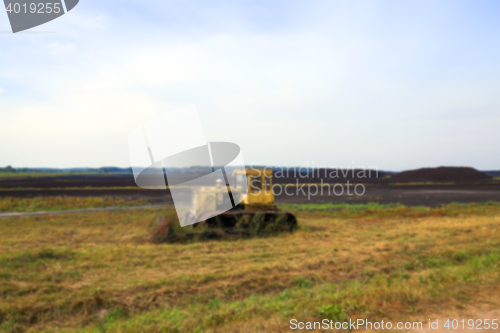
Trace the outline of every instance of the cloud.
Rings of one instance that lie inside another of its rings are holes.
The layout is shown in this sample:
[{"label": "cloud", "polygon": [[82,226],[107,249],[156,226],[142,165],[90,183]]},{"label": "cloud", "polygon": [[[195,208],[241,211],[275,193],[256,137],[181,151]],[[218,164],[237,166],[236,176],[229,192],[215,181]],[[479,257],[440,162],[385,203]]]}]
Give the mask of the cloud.
[{"label": "cloud", "polygon": [[[390,169],[403,169],[422,165],[463,163],[491,169],[500,161],[494,153],[493,143],[499,144],[498,121],[494,116],[500,106],[498,78],[500,63],[495,56],[499,53],[491,43],[482,45],[484,58],[480,60],[466,52],[457,53],[458,45],[475,46],[471,38],[461,38],[451,32],[463,14],[442,18],[450,9],[450,3],[419,9],[414,6],[335,3],[293,8],[281,2],[273,8],[259,3],[245,12],[246,6],[212,7],[208,16],[197,4],[174,5],[150,0],[137,9],[121,5],[114,11],[115,1],[96,7],[86,2],[47,28],[57,30],[56,34],[37,36],[32,35],[8,40],[0,59],[4,66],[0,75],[0,85],[7,91],[0,95],[0,140],[14,144],[0,146],[0,163],[21,166],[75,166],[128,165],[127,134],[138,124],[160,113],[193,104],[197,104],[208,140],[225,140],[240,143],[246,160],[278,165],[300,165],[312,160],[328,165],[356,163]],[[446,155],[436,153],[453,142],[455,147],[446,150]],[[489,147],[478,156],[477,146]],[[496,35],[492,33],[483,39],[495,40]],[[442,20],[450,23],[452,27],[442,27]],[[465,119],[474,119],[468,128]]]}]

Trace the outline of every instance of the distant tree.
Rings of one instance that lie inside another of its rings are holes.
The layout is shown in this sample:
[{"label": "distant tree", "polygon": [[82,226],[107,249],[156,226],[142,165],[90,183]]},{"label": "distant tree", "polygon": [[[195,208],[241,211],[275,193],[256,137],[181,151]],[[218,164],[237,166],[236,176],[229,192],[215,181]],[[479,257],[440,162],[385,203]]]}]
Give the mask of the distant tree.
[{"label": "distant tree", "polygon": [[8,165],[10,166],[8,166],[4,168],[0,168],[0,172],[8,173],[13,172],[17,172],[17,170],[13,168],[11,167],[13,166]]}]

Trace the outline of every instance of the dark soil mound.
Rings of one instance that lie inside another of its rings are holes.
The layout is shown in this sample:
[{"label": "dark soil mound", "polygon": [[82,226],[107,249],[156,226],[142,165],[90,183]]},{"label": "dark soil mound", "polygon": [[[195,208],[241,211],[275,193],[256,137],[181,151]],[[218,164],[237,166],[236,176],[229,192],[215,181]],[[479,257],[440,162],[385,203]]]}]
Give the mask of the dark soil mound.
[{"label": "dark soil mound", "polygon": [[490,179],[492,178],[490,176],[475,169],[468,167],[440,167],[436,168],[425,168],[414,170],[404,171],[395,175],[390,178],[390,182],[430,182],[428,181],[437,182],[456,182],[460,183],[469,182],[475,182]]}]

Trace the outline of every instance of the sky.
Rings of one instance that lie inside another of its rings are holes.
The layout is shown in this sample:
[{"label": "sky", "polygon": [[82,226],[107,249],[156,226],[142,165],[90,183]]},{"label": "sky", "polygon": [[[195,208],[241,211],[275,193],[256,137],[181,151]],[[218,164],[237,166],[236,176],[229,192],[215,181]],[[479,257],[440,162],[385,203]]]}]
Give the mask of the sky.
[{"label": "sky", "polygon": [[21,33],[11,34],[6,12],[0,10],[0,166],[27,167],[71,167],[130,166],[127,137],[140,124],[158,115],[191,105],[196,106],[208,141],[229,141],[240,145],[246,164],[330,167],[373,166],[383,170],[400,170],[441,166],[470,166],[482,170],[500,170],[500,1],[461,1],[219,1],[112,0],[104,1],[81,0],[71,12],[53,21]]}]

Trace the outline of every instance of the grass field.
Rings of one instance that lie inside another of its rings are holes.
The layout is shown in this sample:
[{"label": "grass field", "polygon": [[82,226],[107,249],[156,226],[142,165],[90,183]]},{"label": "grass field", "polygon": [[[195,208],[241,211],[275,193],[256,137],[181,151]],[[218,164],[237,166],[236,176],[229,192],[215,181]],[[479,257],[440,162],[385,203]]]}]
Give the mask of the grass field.
[{"label": "grass field", "polygon": [[77,209],[114,207],[127,206],[147,205],[151,202],[145,199],[135,198],[109,197],[86,197],[82,198],[78,197],[66,197],[40,197],[28,198],[0,197],[0,212],[24,212],[47,211],[56,211]]},{"label": "grass field", "polygon": [[301,228],[294,233],[270,237],[155,245],[147,241],[160,213],[172,218],[175,214],[172,208],[143,211],[111,212],[6,219],[0,220],[0,331],[11,332],[273,332],[288,331],[290,318],[306,321],[323,319],[343,320],[350,318],[427,320],[430,313],[472,306],[487,301],[493,307],[500,307],[498,296],[500,285],[500,204],[451,205],[440,208],[411,208],[394,205],[290,205],[283,207],[296,213]]}]

